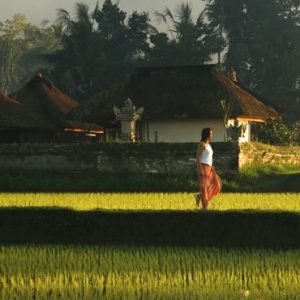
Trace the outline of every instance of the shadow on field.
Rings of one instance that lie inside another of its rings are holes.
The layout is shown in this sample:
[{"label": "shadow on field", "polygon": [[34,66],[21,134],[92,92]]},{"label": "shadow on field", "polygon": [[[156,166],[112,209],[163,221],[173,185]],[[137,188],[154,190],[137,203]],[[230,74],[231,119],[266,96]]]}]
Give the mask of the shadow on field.
[{"label": "shadow on field", "polygon": [[[86,192],[90,193],[109,192],[117,193],[136,192],[196,192],[198,188],[196,176],[188,175],[143,174],[118,173],[114,174],[110,173],[88,172],[27,172],[9,172],[0,175],[0,192],[19,193],[29,192],[34,193],[38,192],[45,193],[67,193],[71,192],[76,193],[82,193]],[[279,173],[271,170],[267,175],[262,169],[254,172],[251,176],[247,173],[235,174],[222,174],[223,186],[223,192],[246,192],[250,193],[265,192],[300,192],[300,172],[296,173]]]},{"label": "shadow on field", "polygon": [[300,248],[300,214],[283,212],[256,212],[252,211],[230,212],[218,212],[214,211],[206,212],[176,212],[172,211],[154,212],[128,212],[94,211],[81,212],[64,209],[48,209],[34,208],[26,209],[6,208],[0,210],[0,244],[86,244],[109,245],[126,245],[185,246],[194,246],[234,248],[239,247],[272,248]]},{"label": "shadow on field", "polygon": [[234,188],[231,189],[232,183],[238,187],[236,191],[241,192],[253,193],[262,192],[270,192],[274,193],[281,192],[289,192],[296,193],[300,192],[300,173],[295,173],[293,174],[266,174],[268,175],[262,174],[255,178],[248,177],[243,176],[235,181],[233,178],[232,182],[228,181],[226,182],[229,184],[225,184],[224,189],[229,192],[234,192]]}]

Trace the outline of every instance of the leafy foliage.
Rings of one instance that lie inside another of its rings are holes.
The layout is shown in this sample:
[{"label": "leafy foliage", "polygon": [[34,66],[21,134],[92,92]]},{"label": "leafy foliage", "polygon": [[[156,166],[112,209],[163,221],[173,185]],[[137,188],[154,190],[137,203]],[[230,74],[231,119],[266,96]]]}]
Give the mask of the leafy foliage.
[{"label": "leafy foliage", "polygon": [[195,22],[192,16],[192,6],[188,3],[183,2],[176,7],[175,15],[167,6],[163,12],[156,11],[155,13],[159,21],[165,23],[169,31],[170,37],[165,33],[161,33],[157,32],[150,37],[153,46],[148,53],[148,59],[150,63],[155,64],[167,65],[168,64],[177,64],[181,65],[186,64],[202,64],[210,60],[210,56],[212,52],[206,39],[208,30],[204,20],[204,14],[202,11]]},{"label": "leafy foliage", "polygon": [[194,19],[192,6],[186,2],[180,3],[175,11],[166,8],[161,12],[156,12],[156,16],[167,28],[166,32],[159,32],[150,22],[148,13],[135,11],[130,15],[121,9],[118,2],[105,0],[101,8],[98,4],[92,9],[82,2],[76,3],[74,16],[62,9],[58,11],[57,20],[53,25],[46,21],[41,28],[28,23],[24,16],[17,15],[12,19],[0,24],[0,49],[1,89],[10,92],[16,89],[31,77],[36,71],[42,71],[61,89],[77,99],[84,100],[123,79],[134,70],[136,65],[167,65],[202,64],[213,60],[216,55],[224,71],[235,70],[241,83],[268,99],[280,111],[286,113],[290,123],[299,120],[300,110],[299,100],[300,96],[299,72],[300,68],[300,4],[298,0],[234,0],[230,1],[218,0],[206,0],[206,8]]},{"label": "leafy foliage", "polygon": [[[300,17],[299,11],[300,5],[299,1],[292,1],[270,0],[263,1],[257,0],[235,0],[231,1],[215,0],[207,0],[207,13],[210,28],[220,28],[220,37],[226,40],[226,47],[220,47],[224,52],[224,67],[227,71],[233,68],[238,72],[239,77],[242,82],[267,98],[277,107],[288,113],[290,118],[296,120],[299,118],[299,107],[295,105],[299,99],[300,91],[298,81],[300,66],[300,41],[299,37],[300,31],[299,23]],[[294,113],[295,109],[298,111],[298,116]]]},{"label": "leafy foliage", "polygon": [[295,144],[299,143],[299,123],[294,124],[296,125],[289,126],[284,123],[283,120],[274,120],[276,121],[271,121],[264,124],[255,126],[253,132],[257,140],[264,143],[275,145],[281,145],[295,143]]},{"label": "leafy foliage", "polygon": [[54,51],[60,47],[59,39],[51,29],[40,28],[29,23],[24,15],[16,14],[13,18],[2,23],[0,23],[0,90],[9,93],[14,91],[37,72],[43,70],[52,68],[46,60],[45,61],[44,55]]},{"label": "leafy foliage", "polygon": [[126,19],[126,13],[119,8],[118,4],[113,4],[111,0],[106,0],[100,10],[97,4],[93,11],[89,12],[88,5],[81,3],[77,3],[75,16],[72,18],[66,10],[60,10],[58,14],[57,23],[63,26],[64,30],[63,37],[63,49],[54,53],[48,58],[55,64],[55,68],[51,75],[61,88],[79,100],[87,98],[102,89],[123,78],[132,71],[136,62],[142,60],[143,54],[148,48],[147,38],[150,28],[149,19],[147,14],[134,12]]}]

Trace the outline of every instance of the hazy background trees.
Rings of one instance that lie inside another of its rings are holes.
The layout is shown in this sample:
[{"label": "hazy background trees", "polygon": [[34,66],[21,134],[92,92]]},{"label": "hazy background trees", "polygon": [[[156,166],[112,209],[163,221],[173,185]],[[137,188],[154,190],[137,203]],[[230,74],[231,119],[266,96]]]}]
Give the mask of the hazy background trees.
[{"label": "hazy background trees", "polygon": [[76,14],[72,15],[67,11],[59,9],[55,23],[45,22],[39,26],[31,25],[24,16],[16,14],[13,19],[0,23],[0,89],[11,92],[18,88],[33,76],[36,72],[41,71],[60,88],[82,102],[95,93],[126,77],[138,65],[160,65],[218,63],[225,74],[233,68],[237,73],[239,82],[261,95],[286,112],[290,123],[300,119],[300,37],[299,18],[300,0],[203,0],[206,5],[205,10],[197,12],[198,17],[192,18],[195,14],[191,5],[187,2],[178,3],[177,9],[173,11],[168,8],[155,13],[156,20],[165,24],[166,31],[158,31],[151,21],[147,12],[133,12],[129,15],[119,7],[118,3],[111,0],[105,0],[102,6],[89,7],[81,2],[74,4]]},{"label": "hazy background trees", "polygon": [[35,74],[37,70],[51,70],[51,65],[45,57],[46,54],[54,52],[61,47],[59,40],[55,34],[50,28],[44,29],[29,23],[26,19],[26,17],[20,14],[16,14],[12,19],[0,23],[0,89],[7,93],[14,91],[27,81],[31,77]]}]

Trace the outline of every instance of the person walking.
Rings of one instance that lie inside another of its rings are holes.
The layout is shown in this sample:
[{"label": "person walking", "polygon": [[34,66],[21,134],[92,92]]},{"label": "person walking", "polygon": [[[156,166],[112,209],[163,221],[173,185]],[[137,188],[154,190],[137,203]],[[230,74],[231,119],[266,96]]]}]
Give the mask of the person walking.
[{"label": "person walking", "polygon": [[198,175],[198,179],[199,189],[200,193],[195,195],[196,205],[198,208],[201,199],[202,207],[206,211],[210,202],[213,197],[219,194],[222,188],[222,183],[221,179],[215,170],[213,166],[213,150],[210,144],[212,140],[213,134],[213,130],[210,128],[204,128],[201,133],[201,141],[197,150],[196,154],[196,158]]}]

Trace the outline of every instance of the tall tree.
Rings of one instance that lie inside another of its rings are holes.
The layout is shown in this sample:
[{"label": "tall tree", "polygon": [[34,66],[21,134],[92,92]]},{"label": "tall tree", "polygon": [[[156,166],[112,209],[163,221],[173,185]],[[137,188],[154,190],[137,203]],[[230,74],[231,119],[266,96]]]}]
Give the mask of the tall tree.
[{"label": "tall tree", "polygon": [[114,3],[110,0],[105,0],[102,9],[96,13],[96,18],[98,25],[98,30],[102,40],[105,44],[105,54],[106,58],[105,65],[105,72],[104,85],[106,86],[123,78],[134,69],[136,63],[144,59],[145,54],[149,48],[148,36],[152,29],[148,14],[144,12],[140,13],[135,11],[126,19],[126,13],[120,9],[117,3]]},{"label": "tall tree", "polygon": [[216,48],[220,60],[220,54],[226,47],[225,60],[224,62],[227,69],[233,66],[238,70],[246,68],[248,62],[243,59],[248,56],[248,50],[245,46],[244,43],[248,36],[248,29],[245,21],[246,15],[245,0],[233,0],[229,2],[224,0],[207,0],[206,12],[209,22],[210,33],[215,40]]},{"label": "tall tree", "polygon": [[150,60],[152,59],[156,63],[188,64],[200,64],[210,60],[211,50],[207,43],[207,27],[204,21],[204,16],[203,12],[199,14],[199,16],[196,21],[193,20],[192,7],[189,3],[182,2],[173,13],[167,6],[163,12],[156,11],[156,15],[159,21],[164,22],[168,28],[169,36],[164,33],[157,33],[151,36],[151,40],[154,46],[150,54]]},{"label": "tall tree", "polygon": [[125,26],[126,13],[120,9],[117,3],[114,4],[111,0],[105,0],[103,4],[101,11],[97,7],[94,14],[98,25],[98,30],[105,40],[112,41],[116,43],[123,42],[125,38],[126,34],[126,24]]},{"label": "tall tree", "polygon": [[224,58],[224,65],[227,70],[234,68],[237,72],[241,81],[259,93],[270,99],[274,104],[280,106],[287,112],[294,106],[299,96],[299,86],[300,56],[300,44],[299,9],[300,5],[298,0],[266,0],[262,1],[258,0],[234,0],[230,1],[218,0],[207,0],[207,14],[211,28],[220,27],[227,44],[226,52]]},{"label": "tall tree", "polygon": [[63,27],[62,49],[53,54],[49,58],[55,65],[52,75],[58,85],[77,98],[79,98],[89,90],[93,88],[95,83],[93,78],[96,78],[100,71],[98,70],[99,64],[103,56],[98,46],[99,42],[99,38],[96,32],[96,22],[94,16],[89,12],[89,8],[86,4],[80,3],[75,4],[75,14],[73,18],[66,10],[60,9],[58,11],[56,24],[54,24],[56,28]]},{"label": "tall tree", "polygon": [[0,87],[2,91],[6,92],[10,92],[14,87],[23,75],[20,66],[18,62],[22,54],[22,45],[21,34],[23,31],[26,24],[26,20],[25,16],[21,15],[15,15],[12,20],[6,20],[6,22],[0,24]]},{"label": "tall tree", "polygon": [[12,92],[18,88],[38,71],[48,69],[51,67],[43,57],[45,54],[54,51],[59,47],[59,42],[57,38],[51,30],[40,28],[29,23],[24,15],[16,14],[13,18],[2,23],[0,23],[0,89],[8,93]]},{"label": "tall tree", "polygon": [[58,20],[58,24],[62,24],[64,28],[63,49],[50,57],[56,66],[52,75],[56,82],[75,97],[84,99],[104,88],[121,79],[132,70],[135,61],[141,58],[143,53],[148,47],[148,37],[149,19],[147,13],[139,13],[135,12],[127,18],[125,12],[120,9],[117,3],[114,3],[110,0],[105,0],[101,9],[96,5],[95,9],[90,13],[87,4],[77,3],[75,17],[72,18],[68,12],[64,10],[59,10]]}]

